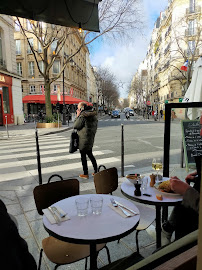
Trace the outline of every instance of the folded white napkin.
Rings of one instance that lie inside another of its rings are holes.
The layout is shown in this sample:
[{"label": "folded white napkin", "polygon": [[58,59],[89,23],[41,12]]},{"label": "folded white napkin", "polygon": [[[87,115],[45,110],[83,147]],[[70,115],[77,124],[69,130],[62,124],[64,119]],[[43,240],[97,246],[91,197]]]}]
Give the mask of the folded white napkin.
[{"label": "folded white napkin", "polygon": [[125,210],[131,215],[129,216],[125,215],[120,208],[121,207],[115,207],[111,204],[108,205],[108,206],[117,213],[121,216],[125,218],[133,216],[135,216],[135,214],[124,208],[124,210]]},{"label": "folded white napkin", "polygon": [[[51,224],[55,224],[57,223],[54,217],[48,208],[46,209],[44,209],[42,210],[45,215]],[[55,210],[54,212],[56,216],[57,216],[60,221],[61,222],[66,221],[70,219],[68,215],[59,207],[57,206],[58,211],[62,213],[62,214],[66,214],[66,216],[61,218],[57,212]]]}]

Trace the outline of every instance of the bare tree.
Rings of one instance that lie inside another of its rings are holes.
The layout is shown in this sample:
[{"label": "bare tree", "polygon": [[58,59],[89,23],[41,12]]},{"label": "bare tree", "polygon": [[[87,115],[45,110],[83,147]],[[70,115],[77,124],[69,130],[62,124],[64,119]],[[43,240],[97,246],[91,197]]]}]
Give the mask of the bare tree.
[{"label": "bare tree", "polygon": [[[46,24],[45,28],[43,23],[30,20],[31,29],[27,30],[28,29],[21,24],[21,20],[17,17],[17,22],[21,29],[22,33],[26,38],[34,57],[39,71],[44,80],[45,88],[46,110],[47,117],[52,115],[50,93],[50,85],[61,76],[62,73],[66,66],[81,49],[83,47],[89,44],[98,38],[105,35],[107,38],[111,37],[115,39],[123,40],[123,37],[129,37],[132,30],[136,29],[137,30],[142,27],[142,24],[140,14],[140,9],[138,9],[138,0],[103,0],[99,5],[99,9],[100,33],[94,33],[87,31],[83,31],[79,33],[78,29],[64,27]],[[76,48],[64,59],[62,54],[64,46],[67,40],[72,35],[76,35],[80,40],[80,45]],[[51,77],[50,74],[50,70],[56,60],[62,58],[60,71],[57,76]],[[42,48],[42,52],[39,53],[29,41],[29,35],[32,34],[36,37]],[[43,61],[44,70],[43,71],[39,65],[39,61]],[[50,56],[50,48],[54,45],[55,49]]]}]

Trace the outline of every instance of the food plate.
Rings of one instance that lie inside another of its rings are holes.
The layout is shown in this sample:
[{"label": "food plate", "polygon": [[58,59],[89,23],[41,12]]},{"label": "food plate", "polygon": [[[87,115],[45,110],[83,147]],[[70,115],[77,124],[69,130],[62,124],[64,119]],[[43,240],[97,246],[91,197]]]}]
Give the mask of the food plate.
[{"label": "food plate", "polygon": [[[154,187],[157,191],[158,190],[159,193],[163,195],[165,195],[168,196],[166,195],[171,196],[182,196],[180,194],[174,193],[166,192],[158,188],[159,185],[155,185]],[[164,181],[170,179],[168,178],[166,179],[164,179]]]},{"label": "food plate", "polygon": [[132,179],[136,179],[136,181],[139,176],[140,178],[140,174],[129,174],[125,176],[127,177],[125,178]]}]

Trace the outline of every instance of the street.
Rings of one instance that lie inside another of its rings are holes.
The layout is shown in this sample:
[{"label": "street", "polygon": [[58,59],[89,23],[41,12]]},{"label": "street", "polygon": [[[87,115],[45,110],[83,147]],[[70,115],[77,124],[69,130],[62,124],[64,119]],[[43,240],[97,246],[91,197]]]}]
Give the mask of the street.
[{"label": "street", "polygon": [[[133,172],[144,173],[152,172],[151,165],[153,157],[163,157],[164,121],[158,122],[151,120],[144,120],[137,116],[131,116],[129,120],[125,120],[125,115],[121,112],[121,119],[112,119],[107,115],[100,119],[98,125],[98,130],[95,139],[94,147],[93,151],[99,165],[104,165],[107,167],[117,167],[120,175],[121,171],[121,124],[124,124],[124,174]],[[10,181],[18,179],[32,183],[33,179],[38,182],[38,175],[36,155],[36,146],[35,137],[16,137],[16,139],[8,140],[1,144],[0,149],[0,182],[5,181]],[[69,139],[71,130],[65,132],[43,136],[39,136],[39,141],[41,160],[43,182],[47,182],[48,178],[53,174],[61,174],[64,178],[77,177],[82,172],[82,168],[80,158],[80,153],[69,154]],[[171,163],[176,164],[180,164],[181,136],[181,130],[179,122],[173,123],[174,128],[171,134]],[[89,174],[93,173],[91,164],[89,162]],[[87,181],[82,180],[82,184]],[[85,184],[85,189],[88,187]]]}]

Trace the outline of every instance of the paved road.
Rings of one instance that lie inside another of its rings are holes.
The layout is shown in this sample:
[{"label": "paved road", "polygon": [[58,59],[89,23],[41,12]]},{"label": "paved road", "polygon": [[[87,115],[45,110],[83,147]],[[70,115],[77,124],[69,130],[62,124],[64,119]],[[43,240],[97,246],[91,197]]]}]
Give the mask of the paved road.
[{"label": "paved road", "polygon": [[[99,121],[98,129],[95,140],[94,151],[98,164],[99,165],[103,164],[107,167],[117,166],[120,174],[121,168],[121,123],[124,123],[124,131],[125,153],[124,157],[125,169],[125,174],[131,172],[136,172],[147,173],[151,172],[152,157],[163,156],[163,148],[164,126],[163,122],[148,121],[140,120],[137,116],[131,117],[130,121],[124,121],[125,117],[123,113],[120,119],[112,119],[108,116]],[[11,181],[15,179],[32,183],[34,181],[38,181],[38,175],[36,155],[36,145],[34,137],[22,138],[21,137],[9,141],[5,141],[0,146],[0,182],[7,181]],[[82,171],[79,152],[72,154],[68,154],[70,131],[66,132],[39,137],[43,182],[46,182],[51,175],[55,173],[61,174],[64,178],[73,177],[77,177]],[[171,136],[171,163],[180,163],[179,157],[181,144],[181,129],[179,123],[174,123]],[[89,172],[92,173],[92,167],[89,162]],[[85,185],[85,189],[90,188]]]}]

